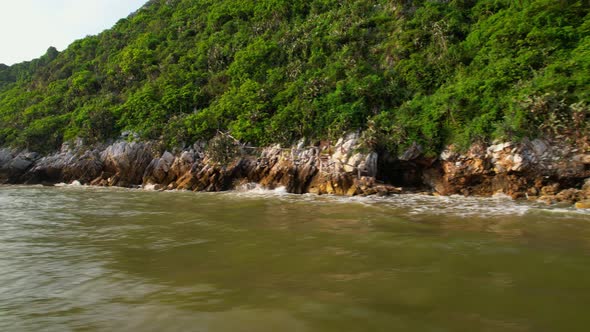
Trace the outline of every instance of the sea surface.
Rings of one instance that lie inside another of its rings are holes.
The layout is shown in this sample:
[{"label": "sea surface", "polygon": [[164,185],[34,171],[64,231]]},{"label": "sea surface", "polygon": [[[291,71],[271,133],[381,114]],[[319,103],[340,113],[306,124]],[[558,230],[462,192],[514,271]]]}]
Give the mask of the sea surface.
[{"label": "sea surface", "polygon": [[221,193],[165,192],[64,185],[60,187],[0,186],[0,331],[339,331],[588,331],[590,327],[590,214],[567,207],[548,207],[541,204],[510,201],[507,197],[478,198],[401,195],[385,198],[349,198],[287,194],[282,191],[249,190]]}]

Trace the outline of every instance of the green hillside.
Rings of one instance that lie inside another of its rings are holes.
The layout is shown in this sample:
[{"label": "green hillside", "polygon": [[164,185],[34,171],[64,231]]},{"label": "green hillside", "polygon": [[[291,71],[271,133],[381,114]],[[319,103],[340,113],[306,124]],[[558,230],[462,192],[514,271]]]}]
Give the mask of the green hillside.
[{"label": "green hillside", "polygon": [[363,129],[368,143],[392,148],[418,141],[432,152],[451,142],[464,146],[473,141],[498,138],[517,139],[525,136],[562,135],[587,142],[590,94],[590,5],[588,1],[528,0],[288,0],[152,0],[138,11],[101,34],[76,41],[60,54],[53,47],[40,59],[7,67],[0,64],[0,146],[26,147],[38,151],[51,151],[64,141],[81,136],[89,144],[116,136],[125,129],[137,132],[145,139],[162,139],[172,147],[212,137],[218,130],[229,131],[234,137],[253,144],[288,143],[303,136],[318,139],[341,136],[344,131]]}]

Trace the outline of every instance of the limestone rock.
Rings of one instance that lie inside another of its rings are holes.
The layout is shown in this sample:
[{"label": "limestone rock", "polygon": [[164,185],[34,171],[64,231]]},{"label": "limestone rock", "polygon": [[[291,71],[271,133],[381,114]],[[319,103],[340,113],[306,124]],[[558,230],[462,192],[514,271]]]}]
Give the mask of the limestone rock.
[{"label": "limestone rock", "polygon": [[108,185],[119,186],[123,186],[138,185],[142,183],[143,176],[147,167],[153,159],[152,144],[143,142],[133,142],[119,141],[107,147],[101,154],[101,158],[104,164],[104,171],[118,175],[110,180]]},{"label": "limestone rock", "polygon": [[86,150],[79,145],[73,147],[68,144],[64,144],[59,152],[39,159],[31,169],[26,173],[25,177],[27,183],[50,183],[79,181],[81,183],[89,183],[101,173],[103,166],[98,149]]},{"label": "limestone rock", "polygon": [[0,169],[14,158],[14,154],[13,151],[10,150],[5,148],[1,148],[3,149],[0,149]]},{"label": "limestone rock", "polygon": [[423,152],[423,150],[422,146],[421,146],[415,142],[413,142],[411,146],[399,157],[400,160],[405,161],[415,160],[421,156]]},{"label": "limestone rock", "polygon": [[165,151],[163,155],[159,158],[156,158],[151,161],[147,167],[143,175],[143,184],[162,184],[167,186],[170,181],[167,180],[171,167],[175,160],[176,159],[172,153]]},{"label": "limestone rock", "polygon": [[0,183],[18,183],[22,181],[22,178],[26,171],[40,158],[39,154],[32,152],[26,152],[26,151],[18,153],[13,152],[3,148],[0,152]]},{"label": "limestone rock", "polygon": [[547,186],[542,187],[541,190],[541,194],[547,196],[551,195],[555,195],[557,194],[559,189],[559,185],[558,183],[554,183],[554,184]]},{"label": "limestone rock", "polygon": [[585,165],[590,165],[590,154],[580,154],[573,157],[574,161],[581,163]]},{"label": "limestone rock", "polygon": [[[267,188],[285,187],[288,192],[346,195],[387,195],[401,193],[402,189],[389,184],[403,185],[407,191],[432,191],[436,194],[448,195],[453,194],[488,195],[500,192],[515,198],[538,197],[548,202],[580,202],[590,198],[590,157],[585,150],[572,148],[570,143],[536,139],[532,141],[524,139],[520,142],[497,142],[489,146],[482,143],[475,143],[465,151],[448,145],[437,158],[424,156],[422,147],[415,143],[400,155],[392,152],[377,153],[362,146],[359,133],[352,133],[342,137],[333,147],[325,140],[316,146],[306,147],[306,140],[302,139],[293,146],[284,148],[279,145],[258,149],[247,150],[229,165],[219,165],[206,158],[203,141],[183,150],[161,151],[157,142],[135,142],[119,141],[107,146],[84,147],[80,141],[64,144],[59,152],[43,157],[33,153],[0,149],[0,182],[70,182],[74,180],[99,185],[133,186],[143,184],[155,188],[214,191],[227,190],[244,183],[258,183]],[[134,133],[126,133],[129,138]]]},{"label": "limestone rock", "polygon": [[575,189],[571,188],[559,192],[556,196],[555,194],[555,200],[559,202],[565,202],[569,204],[573,204],[578,201],[582,200],[582,191]]}]

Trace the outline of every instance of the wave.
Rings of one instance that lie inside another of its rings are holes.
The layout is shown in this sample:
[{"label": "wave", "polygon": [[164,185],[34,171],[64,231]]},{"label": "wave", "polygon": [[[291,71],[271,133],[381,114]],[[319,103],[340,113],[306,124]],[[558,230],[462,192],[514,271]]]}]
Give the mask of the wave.
[{"label": "wave", "polygon": [[[194,194],[219,195],[225,199],[266,199],[277,200],[297,204],[302,203],[316,205],[351,204],[358,204],[392,213],[411,216],[426,215],[440,215],[463,218],[487,218],[530,215],[534,216],[556,218],[575,218],[590,219],[590,210],[577,209],[573,206],[547,205],[541,202],[512,200],[509,196],[499,194],[489,197],[462,196],[458,195],[448,196],[436,196],[420,194],[400,194],[383,197],[373,196],[364,197],[360,196],[351,197],[328,195],[305,194],[301,195],[290,194],[285,187],[280,187],[269,189],[257,183],[247,183],[236,187],[233,191],[218,193],[196,193]],[[104,191],[115,190],[132,191],[136,190],[156,192],[156,185],[147,185],[136,189],[125,188],[101,187],[82,185],[78,180],[68,184],[64,183],[56,184],[56,187],[72,190],[93,190]],[[171,193],[188,192],[179,190],[167,191]]]},{"label": "wave", "polygon": [[303,202],[317,205],[340,204],[358,204],[370,207],[377,208],[408,215],[442,215],[463,218],[487,218],[532,215],[548,215],[552,217],[569,218],[590,217],[590,211],[577,209],[573,207],[548,206],[540,202],[514,200],[509,196],[502,194],[497,194],[491,197],[482,197],[454,195],[450,196],[439,196],[419,194],[401,194],[382,197],[374,196],[359,196],[351,197],[328,195],[305,194],[301,195],[289,194],[284,187],[273,189],[265,188],[254,182],[239,186],[233,191],[222,193],[224,195],[241,199],[247,198],[258,199],[262,198],[277,199],[293,203]]},{"label": "wave", "polygon": [[53,186],[57,187],[81,187],[83,186],[80,181],[75,180],[68,184],[66,183],[58,183]]},{"label": "wave", "polygon": [[287,190],[284,186],[277,187],[273,189],[268,189],[257,183],[248,183],[237,186],[232,192],[245,194],[262,195],[282,195],[289,194]]}]

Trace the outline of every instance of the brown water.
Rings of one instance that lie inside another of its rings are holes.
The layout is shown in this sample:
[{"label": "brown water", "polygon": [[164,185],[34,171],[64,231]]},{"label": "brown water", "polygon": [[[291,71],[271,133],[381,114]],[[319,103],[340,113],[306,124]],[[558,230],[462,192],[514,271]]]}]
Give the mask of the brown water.
[{"label": "brown water", "polygon": [[499,198],[489,199],[406,196],[378,199],[355,199],[296,195],[259,191],[212,194],[70,187],[53,188],[0,186],[0,331],[587,331],[590,323],[590,215],[567,208],[555,209]]}]

